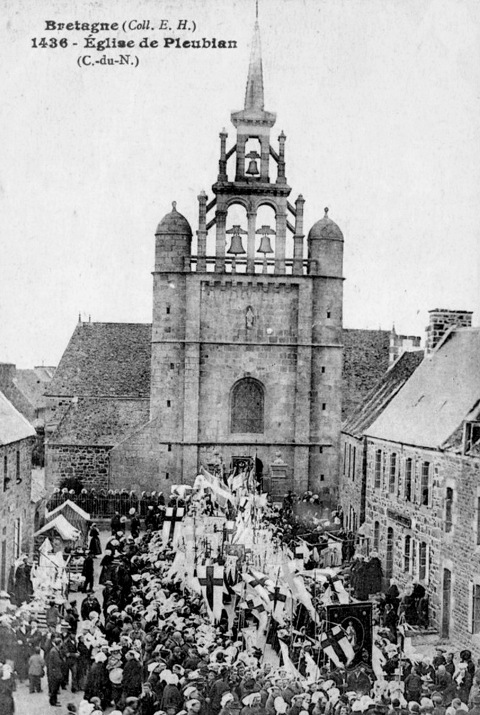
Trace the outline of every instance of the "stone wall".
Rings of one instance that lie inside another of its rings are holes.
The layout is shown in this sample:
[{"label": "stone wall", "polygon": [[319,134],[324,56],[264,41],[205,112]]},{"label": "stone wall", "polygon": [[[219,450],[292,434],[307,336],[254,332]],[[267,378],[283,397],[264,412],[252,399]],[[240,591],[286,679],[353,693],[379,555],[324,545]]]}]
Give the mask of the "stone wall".
[{"label": "stone wall", "polygon": [[[476,657],[480,656],[480,609],[474,619],[473,589],[480,584],[480,458],[427,449],[408,447],[378,440],[368,439],[367,450],[367,486],[366,519],[371,547],[375,545],[375,522],[379,525],[377,544],[382,564],[386,568],[388,547],[387,528],[393,529],[393,559],[392,576],[396,578],[400,588],[412,582],[423,583],[430,597],[432,624],[454,649],[470,648]],[[422,505],[421,478],[422,464],[426,462],[430,463],[428,503]],[[406,459],[412,459],[412,485],[411,500],[406,499]],[[445,568],[451,573],[451,600],[449,608],[444,594]],[[377,449],[382,453],[380,488],[375,486],[375,466]],[[390,481],[390,458],[393,451],[397,456],[397,471],[394,483]],[[421,578],[422,565],[420,557],[420,546],[423,542],[426,546],[425,578]],[[406,561],[405,538],[410,536],[410,557]],[[451,495],[451,515],[447,500]]]},{"label": "stone wall", "polygon": [[477,632],[473,634],[473,586],[480,585],[480,537],[479,533],[480,517],[479,509],[480,487],[480,459],[458,455],[450,455],[446,454],[443,459],[444,474],[443,485],[444,495],[447,488],[452,488],[452,526],[450,531],[444,532],[441,583],[444,578],[443,569],[448,569],[452,575],[452,597],[450,621],[448,625],[450,640],[458,650],[465,648],[470,648],[476,657],[480,657],[480,629],[477,625]]},{"label": "stone wall", "polygon": [[66,478],[80,479],[85,487],[98,489],[109,488],[109,473],[110,453],[112,446],[47,445],[46,458],[46,487],[49,495],[54,488],[59,486],[60,482]]},{"label": "stone wall", "polygon": [[[366,524],[371,549],[378,550],[386,576],[397,579],[400,589],[414,582],[424,585],[430,597],[431,622],[438,629],[441,611],[441,594],[440,571],[444,500],[441,485],[441,454],[434,450],[410,447],[375,439],[367,438]],[[425,462],[429,464],[428,503],[422,505],[421,482],[422,466]],[[407,462],[412,459],[411,500],[406,499],[407,478]],[[426,544],[426,555],[425,572],[422,579],[420,559],[421,544]],[[380,456],[380,484],[376,486],[375,478],[377,451]],[[388,573],[388,538],[389,528],[393,537],[390,541],[391,561],[391,574]],[[392,470],[392,454],[396,455],[395,460],[395,479],[391,478]],[[409,559],[405,558],[407,547],[405,542],[409,540]],[[377,538],[375,538],[375,524],[378,524]]]},{"label": "stone wall", "polygon": [[340,444],[340,502],[343,510],[345,526],[350,530],[355,531],[363,524],[365,516],[365,482],[366,476],[364,472],[364,440],[352,436],[342,432]]},{"label": "stone wall", "polygon": [[36,439],[32,437],[9,444],[0,446],[0,469],[2,489],[0,499],[0,590],[6,589],[11,568],[16,558],[22,553],[32,554],[33,544],[33,533],[34,511],[31,501],[31,486],[32,450]]}]

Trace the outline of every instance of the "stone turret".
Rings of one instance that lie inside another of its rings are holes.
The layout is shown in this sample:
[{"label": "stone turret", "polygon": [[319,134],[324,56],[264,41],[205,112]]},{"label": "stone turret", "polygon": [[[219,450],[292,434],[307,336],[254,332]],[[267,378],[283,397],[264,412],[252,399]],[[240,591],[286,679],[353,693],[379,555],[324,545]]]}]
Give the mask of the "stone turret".
[{"label": "stone turret", "polygon": [[328,215],[328,208],[325,208],[325,213],[324,217],[315,223],[310,230],[308,236],[308,245],[309,273],[313,274],[336,277],[342,277],[343,273],[343,246],[344,240],[342,232],[336,223],[331,220]]},{"label": "stone turret", "polygon": [[192,230],[186,218],[176,210],[176,202],[172,202],[172,211],[164,216],[158,225],[156,232],[155,267],[155,272],[182,272],[190,269],[190,265],[192,234]]}]

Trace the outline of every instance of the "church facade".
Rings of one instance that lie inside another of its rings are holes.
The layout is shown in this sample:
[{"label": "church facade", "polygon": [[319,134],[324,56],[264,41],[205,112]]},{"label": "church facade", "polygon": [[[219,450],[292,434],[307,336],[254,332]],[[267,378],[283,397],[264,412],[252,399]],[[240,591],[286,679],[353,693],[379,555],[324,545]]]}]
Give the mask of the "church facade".
[{"label": "church facade", "polygon": [[[228,468],[237,458],[253,458],[271,491],[282,493],[291,487],[298,491],[309,489],[336,498],[341,410],[342,346],[343,235],[327,212],[311,229],[305,242],[302,195],[290,202],[291,189],[286,180],[285,137],[282,131],[274,145],[271,134],[276,114],[265,110],[259,28],[256,22],[248,73],[244,109],[230,115],[236,134],[233,146],[227,146],[227,131],[221,131],[218,175],[211,199],[202,191],[198,197],[198,227],[194,238],[191,226],[175,207],[160,221],[156,233],[151,354],[150,419],[114,447],[110,454],[110,487],[167,490],[170,484],[193,481],[201,464],[222,463]],[[264,223],[265,209],[269,209],[272,221]]]}]

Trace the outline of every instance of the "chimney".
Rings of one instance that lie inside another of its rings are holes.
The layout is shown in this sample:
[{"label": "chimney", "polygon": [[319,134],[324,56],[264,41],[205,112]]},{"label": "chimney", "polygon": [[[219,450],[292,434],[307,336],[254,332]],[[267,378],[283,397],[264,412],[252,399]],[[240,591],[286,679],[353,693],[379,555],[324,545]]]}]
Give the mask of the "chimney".
[{"label": "chimney", "polygon": [[466,327],[471,327],[472,323],[472,311],[441,309],[434,309],[429,311],[429,324],[426,328],[425,355],[429,355],[434,350],[436,346],[443,337],[449,328],[453,326],[461,328]]}]

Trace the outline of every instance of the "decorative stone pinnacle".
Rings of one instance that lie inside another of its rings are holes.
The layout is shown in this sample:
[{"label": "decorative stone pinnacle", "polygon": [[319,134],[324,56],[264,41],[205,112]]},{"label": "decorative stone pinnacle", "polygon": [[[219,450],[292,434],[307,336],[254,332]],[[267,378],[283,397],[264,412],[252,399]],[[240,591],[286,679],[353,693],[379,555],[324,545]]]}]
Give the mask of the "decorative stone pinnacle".
[{"label": "decorative stone pinnacle", "polygon": [[328,217],[329,208],[328,207],[325,207],[324,212],[325,210],[325,217],[329,218]]},{"label": "decorative stone pinnacle", "polygon": [[176,211],[176,207],[177,203],[178,202],[174,201],[172,203],[172,210],[175,211]]}]

